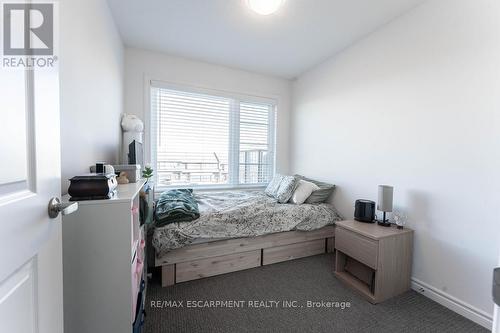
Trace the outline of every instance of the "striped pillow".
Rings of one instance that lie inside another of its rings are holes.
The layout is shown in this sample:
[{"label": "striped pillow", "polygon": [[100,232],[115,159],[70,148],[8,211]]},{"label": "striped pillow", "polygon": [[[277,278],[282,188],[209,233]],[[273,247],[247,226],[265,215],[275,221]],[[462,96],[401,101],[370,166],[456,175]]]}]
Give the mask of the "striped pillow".
[{"label": "striped pillow", "polygon": [[267,195],[274,198],[277,198],[277,193],[281,182],[283,178],[283,176],[279,174],[275,174],[271,181],[266,188],[264,192]]},{"label": "striped pillow", "polygon": [[279,203],[286,203],[289,201],[293,194],[298,184],[299,180],[300,179],[294,176],[283,176],[276,197]]}]

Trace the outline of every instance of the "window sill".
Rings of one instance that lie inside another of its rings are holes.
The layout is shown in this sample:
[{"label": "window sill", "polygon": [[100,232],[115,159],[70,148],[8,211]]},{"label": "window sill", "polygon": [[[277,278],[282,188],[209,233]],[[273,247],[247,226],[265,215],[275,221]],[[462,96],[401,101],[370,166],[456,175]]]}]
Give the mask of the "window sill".
[{"label": "window sill", "polygon": [[267,186],[264,184],[251,184],[247,185],[216,185],[194,186],[189,186],[185,185],[179,186],[172,185],[166,186],[155,186],[155,197],[165,191],[172,189],[192,189],[197,192],[213,192],[218,191],[241,190],[264,190]]}]

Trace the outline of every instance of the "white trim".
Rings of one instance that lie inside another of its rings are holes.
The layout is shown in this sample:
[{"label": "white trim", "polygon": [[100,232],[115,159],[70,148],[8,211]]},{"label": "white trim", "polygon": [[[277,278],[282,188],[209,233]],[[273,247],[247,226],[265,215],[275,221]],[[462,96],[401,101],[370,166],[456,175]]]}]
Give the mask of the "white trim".
[{"label": "white trim", "polygon": [[[151,151],[152,147],[151,143],[152,131],[151,103],[151,87],[150,85],[151,79],[146,73],[143,78],[144,82],[144,94],[143,92],[144,122],[145,126],[144,131],[144,143],[143,141],[144,149],[143,151],[145,155],[144,158],[146,163],[150,163],[152,165],[156,165],[155,161],[152,160],[152,156]],[[153,182],[156,183],[156,173],[153,178]]]},{"label": "white trim", "polygon": [[[230,99],[231,103],[229,162],[231,166],[238,165],[238,168],[233,168],[229,175],[229,184],[211,186],[209,185],[186,185],[184,188],[194,188],[204,190],[206,186],[210,189],[226,189],[245,188],[254,186],[261,187],[265,187],[268,183],[248,184],[239,184],[239,154],[234,153],[238,151],[240,127],[239,116],[241,103],[252,103],[265,105],[269,107],[268,142],[268,148],[272,158],[272,164],[269,169],[271,177],[276,173],[277,152],[276,142],[277,130],[277,110],[279,106],[280,100],[279,96],[270,96],[266,97],[236,92],[232,92],[216,89],[212,89],[193,86],[152,79],[148,74],[144,74],[144,115],[146,127],[144,133],[145,161],[156,167],[156,146],[153,142],[157,135],[153,128],[157,123],[157,119],[153,120],[151,99],[152,100],[151,92],[155,88],[213,96]],[[175,188],[183,188],[182,184],[173,186],[163,186],[162,189]],[[157,183],[156,172],[152,179],[153,183]]]},{"label": "white trim", "polygon": [[269,140],[268,144],[271,149],[272,147],[272,154],[273,158],[272,169],[270,170],[270,174],[274,176],[277,172],[277,134],[278,130],[277,125],[277,104],[275,104],[269,115],[270,116],[269,121],[270,126],[273,130],[273,134],[269,136]]},{"label": "white trim", "polygon": [[149,86],[157,88],[161,88],[171,90],[175,90],[208,95],[216,96],[224,98],[242,100],[248,102],[267,104],[277,106],[280,99],[276,96],[261,96],[249,93],[245,93],[234,91],[229,91],[198,86],[190,85],[186,84],[182,84],[160,80],[150,79]]},{"label": "white trim", "polygon": [[192,189],[196,191],[214,190],[218,191],[219,190],[231,190],[252,189],[265,189],[268,184],[237,184],[233,185],[229,184],[217,184],[213,185],[207,184],[208,185],[201,184],[203,185],[191,184],[178,184],[174,185],[155,185],[155,189],[159,192],[172,189]]},{"label": "white trim", "polygon": [[417,292],[440,304],[489,330],[492,330],[492,323],[493,319],[491,315],[481,310],[450,295],[415,278],[411,278],[411,288]]},{"label": "white trim", "polygon": [[260,184],[251,185],[253,184],[244,184],[237,186],[219,185],[197,186],[165,186],[159,187],[155,186],[154,188],[155,198],[165,191],[173,189],[192,189],[196,192],[211,192],[233,190],[238,190],[259,191],[263,191],[267,186]]},{"label": "white trim", "polygon": [[231,99],[230,105],[231,109],[229,116],[230,117],[229,124],[230,131],[229,136],[229,155],[228,161],[230,166],[238,166],[234,168],[232,167],[229,168],[229,184],[239,184],[239,158],[240,159],[238,151],[239,151],[240,135],[240,105],[239,101],[235,99]]},{"label": "white trim", "polygon": [[156,75],[149,72],[143,72],[143,97],[144,123],[148,125],[145,126],[144,135],[145,162],[153,163],[151,153],[151,134],[150,130],[151,126],[151,107],[150,94],[151,86],[153,82],[159,83],[167,86],[181,88],[191,88],[208,91],[217,91],[223,94],[228,94],[231,96],[242,96],[246,98],[250,101],[258,102],[266,104],[270,101],[274,104],[275,121],[274,126],[274,173],[277,169],[277,146],[278,118],[283,102],[283,97],[278,94],[269,94],[253,91],[246,91],[244,92],[236,90],[232,91],[212,88],[204,85],[192,84],[192,82],[176,81],[176,82],[154,78]]},{"label": "white trim", "polygon": [[494,307],[493,322],[492,328],[493,326],[492,332],[496,333],[500,333],[500,323],[499,319],[500,313],[500,307],[497,305],[495,305]]}]

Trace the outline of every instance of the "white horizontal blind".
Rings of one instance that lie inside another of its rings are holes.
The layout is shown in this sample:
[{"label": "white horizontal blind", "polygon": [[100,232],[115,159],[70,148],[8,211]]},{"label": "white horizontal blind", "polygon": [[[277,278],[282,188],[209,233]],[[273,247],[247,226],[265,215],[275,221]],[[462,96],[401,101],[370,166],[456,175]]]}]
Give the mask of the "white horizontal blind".
[{"label": "white horizontal blind", "polygon": [[244,102],[240,102],[239,106],[239,125],[240,129],[239,138],[239,182],[244,184],[261,183],[266,183],[270,181],[273,171],[274,154],[271,146],[273,141],[270,135],[271,120],[272,112],[272,105],[259,104]]},{"label": "white horizontal blind", "polygon": [[151,150],[152,162],[155,166],[157,186],[235,186],[247,184],[266,184],[270,179],[274,171],[274,142],[275,106],[270,103],[255,103],[238,98],[209,93],[202,93],[173,89],[151,85]]}]

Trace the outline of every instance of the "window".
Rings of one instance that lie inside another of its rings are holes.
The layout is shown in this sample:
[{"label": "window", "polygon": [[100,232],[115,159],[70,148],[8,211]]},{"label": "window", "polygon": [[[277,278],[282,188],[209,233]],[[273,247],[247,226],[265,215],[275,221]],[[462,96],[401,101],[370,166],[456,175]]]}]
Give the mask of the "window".
[{"label": "window", "polygon": [[152,83],[151,90],[151,150],[152,162],[155,166],[157,186],[220,186],[231,187],[267,184],[274,173],[274,161],[275,103],[271,100],[232,96],[222,93],[203,92],[172,89],[159,83]]}]

